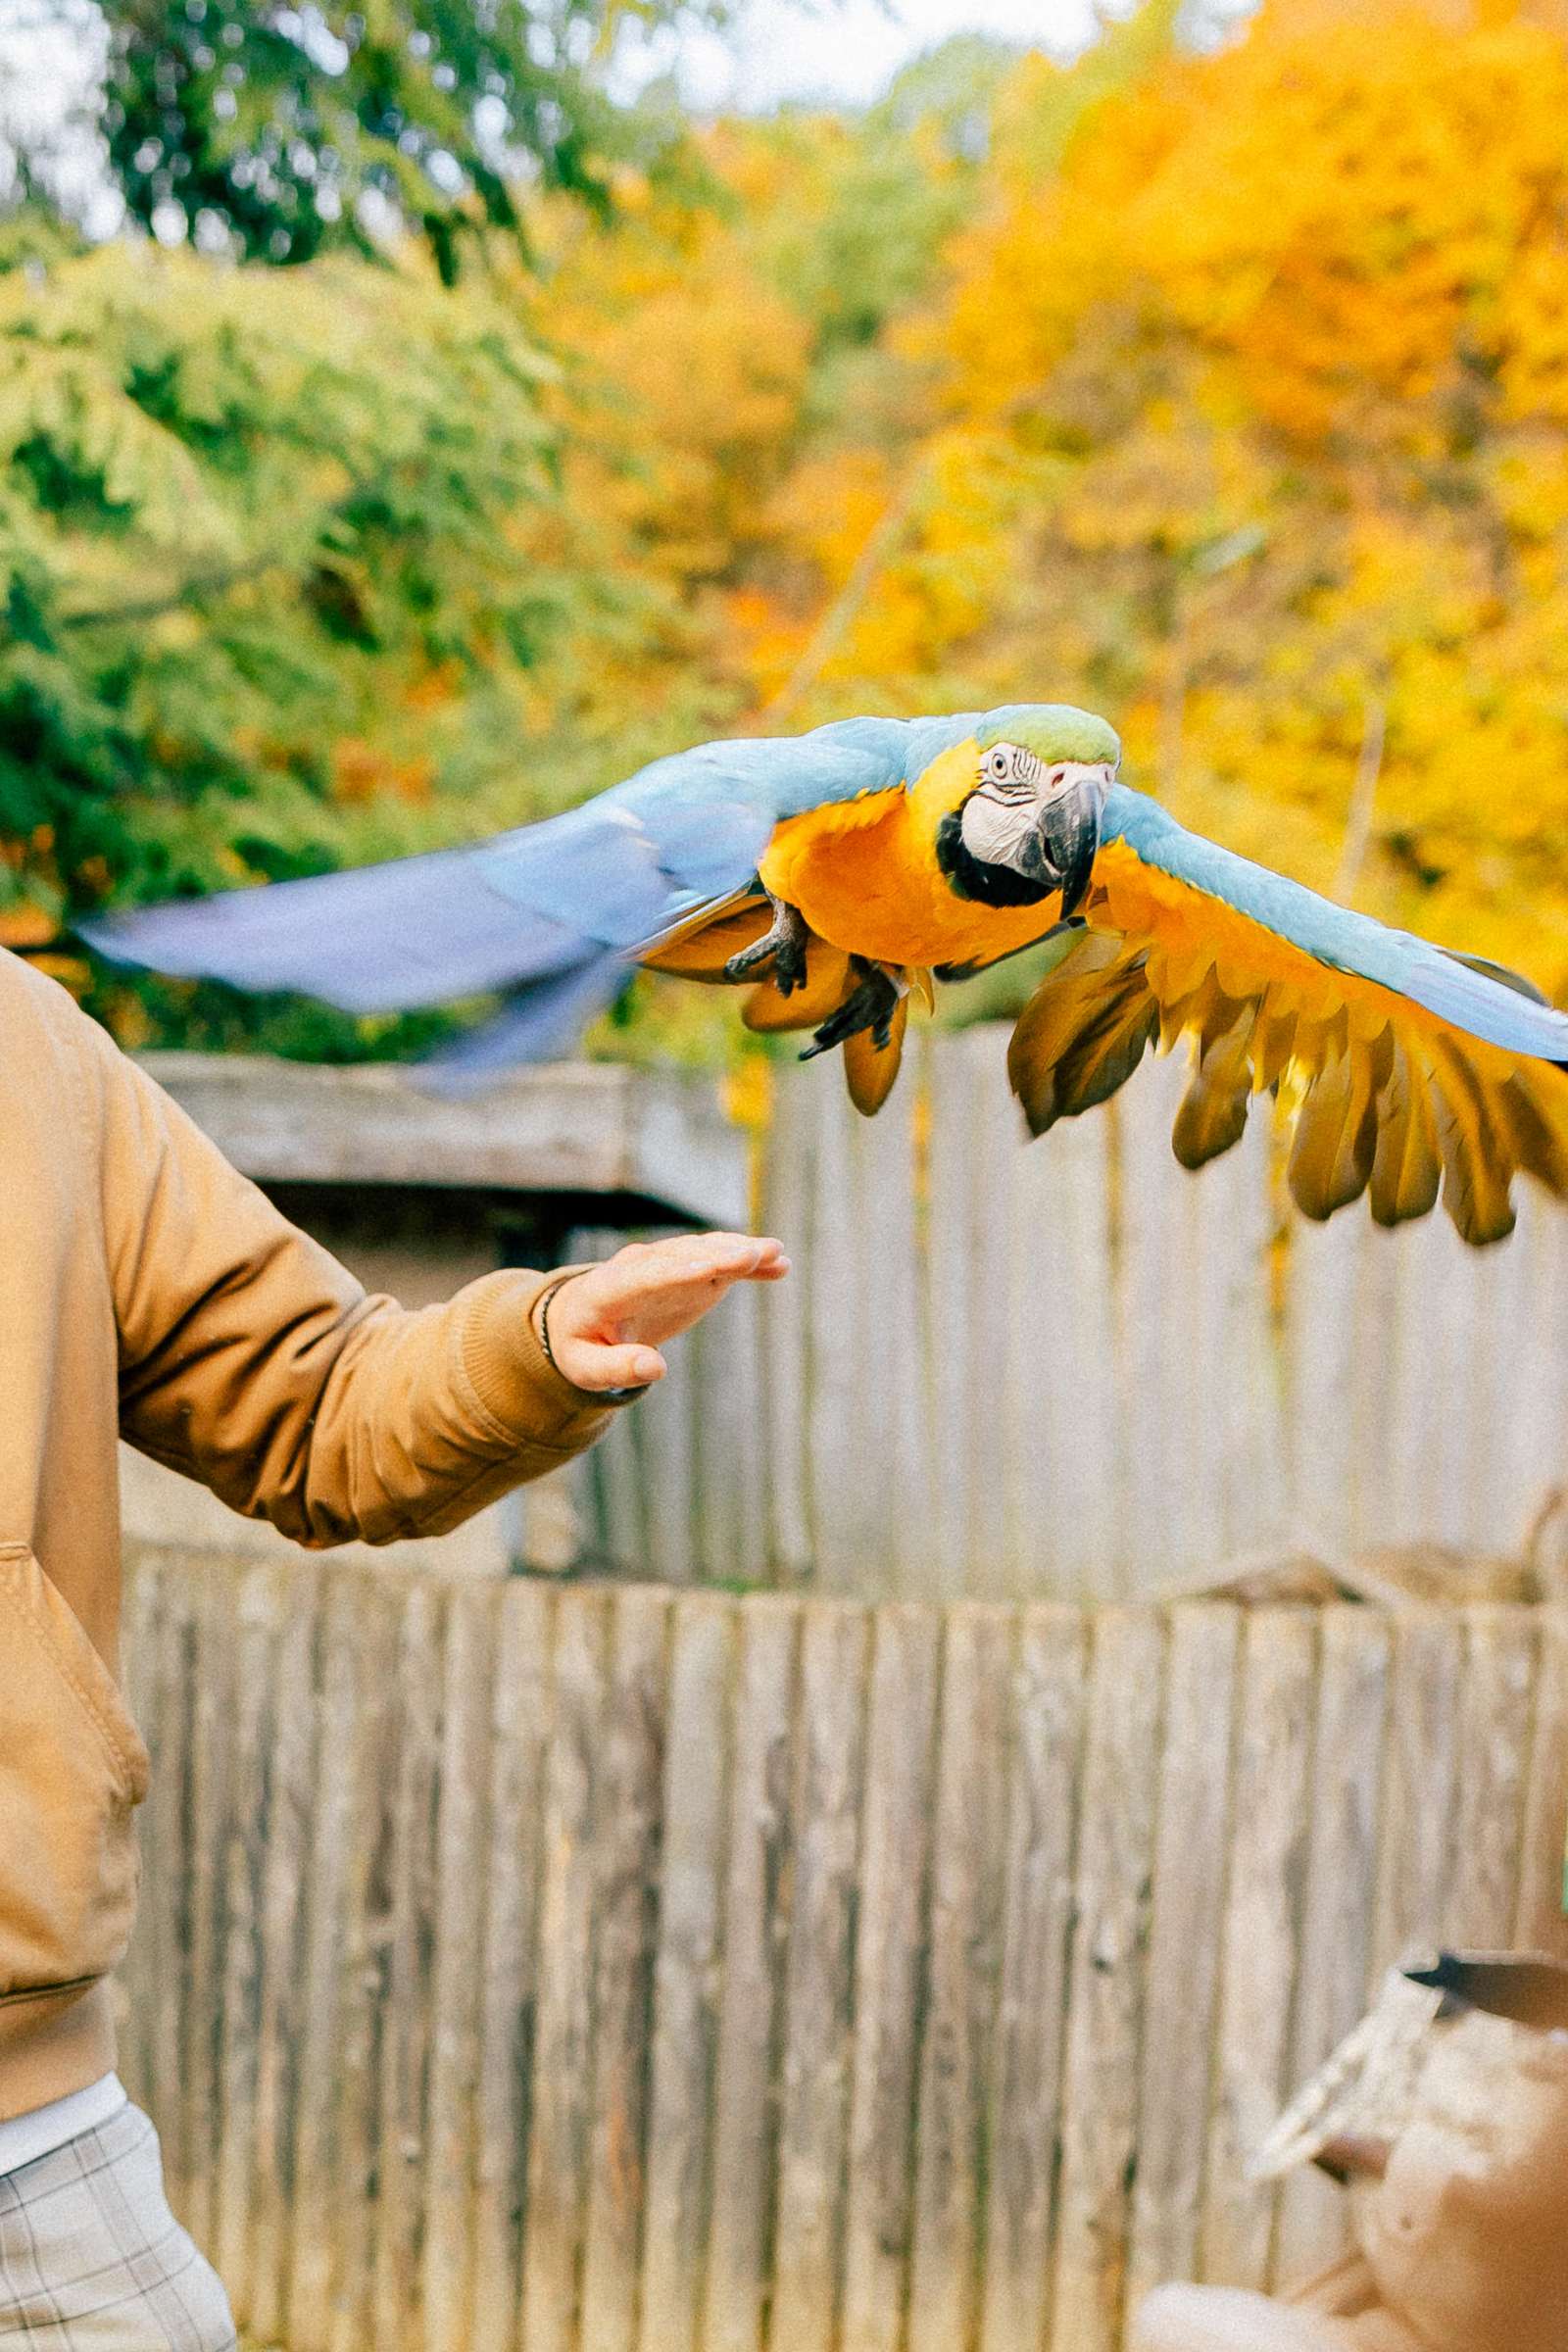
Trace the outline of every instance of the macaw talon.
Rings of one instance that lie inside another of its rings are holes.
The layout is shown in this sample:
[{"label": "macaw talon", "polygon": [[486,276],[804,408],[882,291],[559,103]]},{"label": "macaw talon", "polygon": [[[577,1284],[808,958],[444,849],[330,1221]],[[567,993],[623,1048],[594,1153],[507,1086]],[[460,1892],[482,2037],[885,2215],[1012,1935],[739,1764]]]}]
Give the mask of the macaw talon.
[{"label": "macaw talon", "polygon": [[1319,2169],[1344,2186],[1358,2179],[1380,2180],[1386,2175],[1393,2145],[1387,2138],[1353,2134],[1339,2134],[1326,2141],[1312,2160]]},{"label": "macaw talon", "polygon": [[906,989],[897,977],[884,966],[854,957],[851,967],[860,976],[858,984],[835,1012],[814,1031],[812,1043],[799,1054],[804,1061],[843,1044],[849,1037],[868,1030],[878,1051],[886,1050],[891,1043],[893,1019]]},{"label": "macaw talon", "polygon": [[736,983],[756,976],[764,964],[771,962],[773,983],[786,999],[807,982],[808,927],[799,909],[769,895],[774,917],[769,930],[751,946],[730,957],[724,965],[725,978]]}]

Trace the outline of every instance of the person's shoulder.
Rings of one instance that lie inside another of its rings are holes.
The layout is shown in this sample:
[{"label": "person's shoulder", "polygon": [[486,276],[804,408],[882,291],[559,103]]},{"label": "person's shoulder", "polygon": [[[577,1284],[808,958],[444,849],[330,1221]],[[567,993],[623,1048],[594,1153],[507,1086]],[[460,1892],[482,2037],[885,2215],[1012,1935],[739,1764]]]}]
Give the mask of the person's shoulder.
[{"label": "person's shoulder", "polygon": [[78,1062],[93,1058],[92,1049],[99,1045],[112,1048],[106,1034],[78,1005],[70,991],[59,981],[11,951],[0,949],[0,1038],[9,1054],[24,1051],[27,1044]]},{"label": "person's shoulder", "polygon": [[49,974],[38,969],[24,957],[0,947],[0,1003],[6,1009],[63,1029],[71,1028],[85,1018],[67,988]]},{"label": "person's shoulder", "polygon": [[7,949],[0,948],[0,1002],[8,1010],[24,1011],[35,1018],[48,1019],[53,1011],[53,999],[63,999],[66,1005],[74,1009],[68,992],[56,981],[34,968],[28,960]]}]

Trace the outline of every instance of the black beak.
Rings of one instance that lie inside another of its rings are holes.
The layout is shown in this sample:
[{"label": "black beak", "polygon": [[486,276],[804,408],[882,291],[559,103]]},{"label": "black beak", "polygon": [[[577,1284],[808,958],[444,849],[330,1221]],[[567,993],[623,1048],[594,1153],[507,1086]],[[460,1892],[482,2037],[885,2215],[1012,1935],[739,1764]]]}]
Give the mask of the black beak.
[{"label": "black beak", "polygon": [[1061,920],[1073,916],[1088,892],[1100,842],[1101,797],[1089,779],[1081,777],[1053,799],[1043,809],[1035,832],[1025,846],[1021,859],[1022,870],[1031,879],[1062,891]]}]

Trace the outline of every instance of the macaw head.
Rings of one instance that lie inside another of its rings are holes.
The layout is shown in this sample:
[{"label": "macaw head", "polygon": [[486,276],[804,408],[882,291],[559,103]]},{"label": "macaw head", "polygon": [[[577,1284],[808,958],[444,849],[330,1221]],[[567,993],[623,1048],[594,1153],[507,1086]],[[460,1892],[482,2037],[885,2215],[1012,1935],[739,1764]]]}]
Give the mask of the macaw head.
[{"label": "macaw head", "polygon": [[1071,916],[1088,891],[1106,799],[1120,760],[1120,741],[1107,723],[1091,712],[1060,705],[1019,705],[990,712],[969,739],[938,757],[911,787],[911,797],[934,820],[937,861],[954,891],[960,896],[1003,906],[1035,904],[1060,891],[1062,918]]}]

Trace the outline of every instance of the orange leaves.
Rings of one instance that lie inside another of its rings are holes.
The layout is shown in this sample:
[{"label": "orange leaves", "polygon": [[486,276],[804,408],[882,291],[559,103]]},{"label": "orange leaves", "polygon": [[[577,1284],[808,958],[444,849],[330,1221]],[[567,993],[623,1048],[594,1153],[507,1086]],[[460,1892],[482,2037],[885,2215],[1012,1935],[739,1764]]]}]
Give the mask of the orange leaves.
[{"label": "orange leaves", "polygon": [[1090,305],[1136,305],[1225,360],[1258,417],[1306,442],[1335,430],[1419,432],[1426,419],[1389,408],[1453,393],[1466,366],[1500,367],[1512,397],[1568,391],[1568,329],[1561,266],[1568,59],[1556,34],[1523,24],[1440,39],[1424,11],[1300,26],[1297,12],[1276,6],[1223,55],[1168,65],[1118,99],[1086,111],[1062,142],[1059,172],[1028,167],[1030,107],[1050,124],[1063,113],[1060,73],[1038,66],[1018,75],[1011,147],[1026,161],[1003,166],[1004,201],[956,253],[959,274],[945,338],[961,399],[988,414],[1050,375],[1081,333]]},{"label": "orange leaves", "polygon": [[[599,525],[629,567],[646,564],[681,583],[725,572],[736,545],[750,537],[795,428],[808,364],[808,324],[768,281],[728,217],[649,201],[607,234],[578,236],[564,255],[540,311],[544,329],[574,358],[557,402],[571,436],[566,478],[587,526]],[[747,198],[746,147],[726,138],[717,147]],[[752,201],[766,201],[765,186],[752,189]]]},{"label": "orange leaves", "polygon": [[406,760],[393,759],[363,738],[340,738],[331,748],[331,785],[334,798],[341,804],[352,805],[390,796],[417,806],[428,800],[435,780],[435,763],[428,756]]},{"label": "orange leaves", "polygon": [[29,950],[47,946],[58,935],[59,921],[38,905],[24,902],[0,909],[0,946],[13,950]]}]

